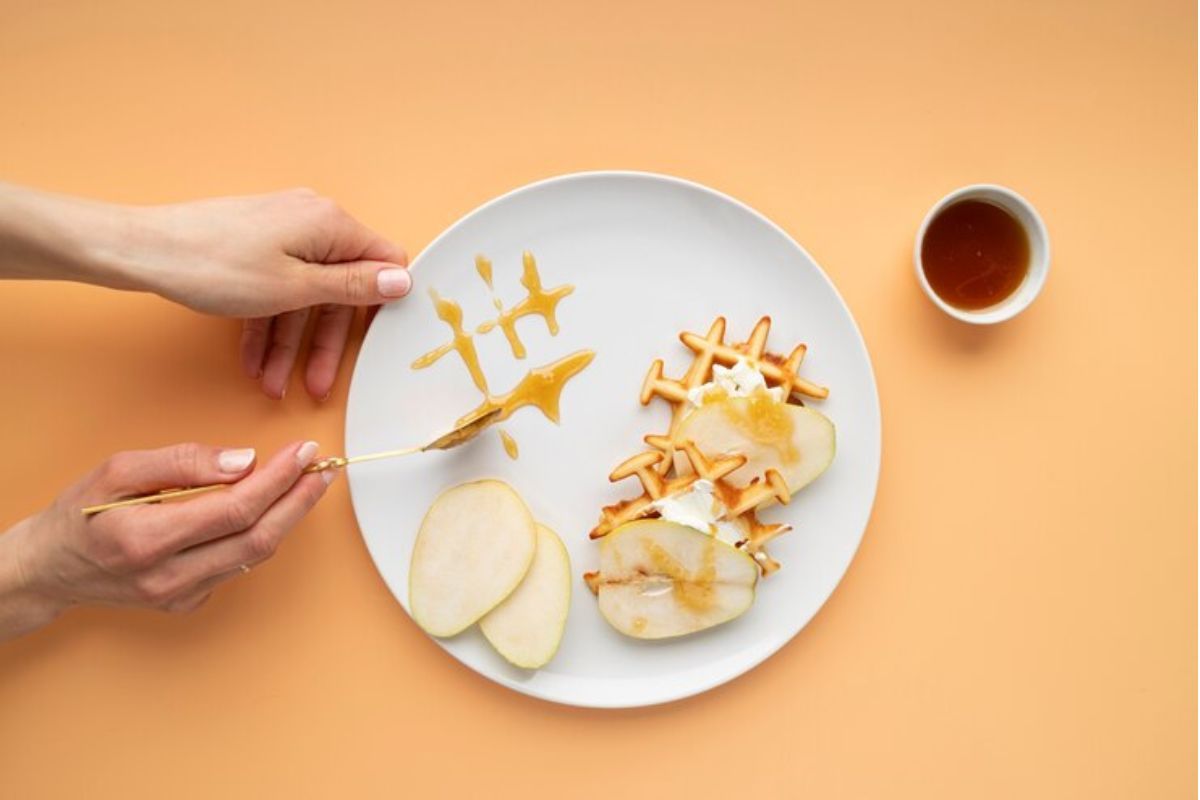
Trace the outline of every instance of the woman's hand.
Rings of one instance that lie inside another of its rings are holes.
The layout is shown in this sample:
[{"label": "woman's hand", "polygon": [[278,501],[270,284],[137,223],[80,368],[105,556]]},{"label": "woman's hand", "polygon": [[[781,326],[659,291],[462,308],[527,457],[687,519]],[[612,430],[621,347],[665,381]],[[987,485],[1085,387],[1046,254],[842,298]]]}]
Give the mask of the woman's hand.
[{"label": "woman's hand", "polygon": [[[133,606],[185,612],[199,607],[220,583],[248,572],[249,568],[272,556],[283,537],[321,497],[336,470],[307,474],[301,472],[317,454],[317,443],[305,442],[284,447],[262,466],[254,470],[254,452],[191,444],[116,454],[57,498],[51,506],[0,536],[0,640],[16,636],[46,624],[71,605]],[[230,487],[185,501],[112,509],[86,518],[80,511],[85,506],[173,487],[201,485],[226,482]]]},{"label": "woman's hand", "polygon": [[335,381],[356,306],[374,306],[405,296],[412,289],[405,251],[357,221],[334,202],[305,189],[258,196],[222,198],[142,209],[151,247],[141,271],[151,290],[198,311],[246,319],[242,342],[242,367],[249,377],[261,380],[262,389],[272,397],[283,398],[308,322],[314,323],[305,376],[306,390],[317,400],[327,397]]},{"label": "woman's hand", "polygon": [[101,203],[0,184],[0,277],[78,280],[117,288],[151,291],[201,312],[244,319],[242,366],[270,397],[282,398],[298,356],[301,339],[310,320],[314,326],[305,373],[306,390],[318,400],[327,397],[334,383],[357,306],[375,306],[404,296],[412,289],[404,250],[360,223],[332,201],[306,189],[253,196],[220,198],[162,206],[136,207]]}]

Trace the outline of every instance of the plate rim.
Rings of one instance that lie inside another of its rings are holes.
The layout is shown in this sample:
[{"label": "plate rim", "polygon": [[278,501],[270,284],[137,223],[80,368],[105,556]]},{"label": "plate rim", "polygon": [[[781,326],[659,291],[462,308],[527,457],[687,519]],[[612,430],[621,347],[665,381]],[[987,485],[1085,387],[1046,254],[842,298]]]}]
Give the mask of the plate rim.
[{"label": "plate rim", "polygon": [[[844,570],[810,615],[791,632],[768,645],[740,670],[730,675],[717,674],[674,691],[669,689],[646,699],[616,700],[606,696],[581,699],[564,697],[547,691],[533,682],[514,681],[503,676],[481,672],[423,631],[424,635],[461,666],[487,680],[531,698],[570,707],[607,709],[642,708],[675,702],[705,693],[750,673],[796,638],[826,606],[845,578],[859,551],[874,513],[882,462],[882,410],[873,363],[859,324],[848,304],[820,263],[785,229],[754,207],[719,190],[693,180],[657,172],[621,169],[603,169],[562,173],[530,182],[506,191],[476,206],[458,218],[427,243],[411,261],[407,269],[416,270],[430,251],[478,215],[517,196],[553,185],[608,178],[633,178],[685,188],[733,205],[777,233],[809,261],[845,311],[854,335],[854,341],[866,367],[875,422],[874,439],[876,444],[870,481],[870,498],[864,521]],[[358,533],[372,565],[389,592],[411,620],[411,612],[391,588],[374,556],[358,518],[353,479],[347,475],[347,487]],[[370,333],[368,329],[362,340],[349,383],[342,441],[349,440],[350,412],[358,380],[358,358]]]}]

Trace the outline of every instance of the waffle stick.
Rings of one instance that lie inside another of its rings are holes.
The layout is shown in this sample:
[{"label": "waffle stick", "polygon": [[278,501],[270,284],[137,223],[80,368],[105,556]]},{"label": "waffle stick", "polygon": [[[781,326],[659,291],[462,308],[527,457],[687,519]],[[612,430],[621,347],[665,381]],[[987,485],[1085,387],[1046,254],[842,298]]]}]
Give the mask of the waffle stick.
[{"label": "waffle stick", "polygon": [[[651,437],[646,437],[647,443],[663,452],[667,456],[660,464],[660,472],[665,475],[669,472],[676,459],[675,438],[682,419],[689,409],[688,396],[690,391],[710,381],[713,361],[715,354],[710,346],[697,353],[683,377],[677,381],[663,376],[664,361],[658,358],[654,361],[643,382],[639,400],[642,405],[648,405],[655,395],[666,399],[673,407],[667,435],[654,437],[657,442],[650,442]],[[703,340],[713,346],[723,343],[726,326],[725,317],[717,317]]]},{"label": "waffle stick", "polygon": [[745,455],[709,458],[687,440],[680,448],[692,467],[690,475],[665,478],[656,468],[666,456],[662,451],[647,451],[629,458],[610,473],[609,480],[613,482],[636,476],[644,488],[641,495],[604,507],[598,525],[590,532],[590,538],[601,538],[623,524],[655,514],[654,503],[659,499],[688,491],[699,480],[708,480],[713,486],[713,493],[726,509],[723,516],[737,525],[745,534],[745,538],[737,543],[753,556],[765,575],[778,569],[779,565],[766,554],[764,547],[767,541],[788,530],[788,526],[763,524],[757,518],[753,509],[771,499],[785,504],[790,501],[790,494],[781,475],[776,470],[768,470],[764,480],[756,480],[745,487],[736,487],[724,478],[746,462]]},{"label": "waffle stick", "polygon": [[752,509],[737,517],[735,521],[743,530],[747,537],[737,545],[744,549],[753,557],[760,568],[764,576],[772,574],[780,568],[779,562],[770,557],[765,548],[767,543],[778,536],[791,530],[791,526],[786,524],[772,523],[763,523],[758,518],[756,512]]},{"label": "waffle stick", "polygon": [[668,474],[672,466],[683,466],[675,456],[679,446],[678,431],[683,418],[690,410],[689,393],[711,380],[714,362],[730,368],[742,357],[762,373],[767,386],[780,388],[785,403],[802,397],[823,398],[828,396],[828,390],[800,377],[798,373],[808,348],[800,343],[787,358],[765,351],[771,323],[770,317],[764,315],[755,325],[746,342],[735,345],[725,345],[726,319],[718,316],[704,336],[689,332],[682,332],[679,339],[696,354],[686,373],[678,380],[664,377],[664,362],[659,358],[653,362],[643,382],[639,398],[642,405],[648,405],[655,396],[665,399],[673,408],[667,433],[645,436],[646,443],[667,455],[658,468],[662,475]]},{"label": "waffle stick", "polygon": [[[680,334],[680,340],[697,354],[697,364],[707,360],[710,369],[713,362],[729,367],[733,365],[741,358],[745,358],[762,373],[769,387],[782,387],[784,399],[788,400],[794,396],[806,396],[818,399],[827,398],[829,390],[798,376],[798,370],[808,348],[803,344],[796,347],[787,359],[766,352],[765,347],[771,323],[770,317],[764,316],[755,325],[747,341],[739,345],[723,345],[721,337],[713,338],[713,328],[704,338],[688,331]],[[723,332],[723,318],[718,318]]]},{"label": "waffle stick", "polygon": [[799,376],[798,372],[808,349],[805,344],[798,345],[787,358],[765,351],[765,345],[771,322],[769,317],[763,316],[756,324],[746,342],[730,346],[723,342],[726,320],[719,316],[704,337],[687,331],[680,334],[681,341],[696,354],[685,376],[677,380],[663,377],[664,362],[659,358],[654,361],[644,380],[639,401],[646,406],[654,396],[659,396],[671,403],[686,405],[690,391],[710,381],[713,363],[731,368],[739,359],[745,359],[762,373],[768,386],[781,388],[784,400],[805,397],[825,399],[830,391]]},{"label": "waffle stick", "polygon": [[737,487],[722,479],[728,472],[719,475],[721,461],[745,460],[744,455],[714,460],[706,456],[690,441],[684,441],[681,447],[695,474],[713,483],[714,493],[726,508],[725,516],[743,531],[745,538],[734,545],[745,550],[753,557],[765,576],[777,571],[780,566],[764,549],[768,541],[792,529],[788,525],[763,523],[757,518],[756,508],[772,500],[785,504],[790,503],[791,495],[782,476],[775,470],[767,470],[763,480],[757,478],[747,486]]},{"label": "waffle stick", "polygon": [[745,456],[737,455],[710,459],[689,441],[680,441],[678,433],[681,422],[690,409],[689,393],[711,380],[713,364],[730,367],[743,358],[759,371],[770,388],[779,387],[784,401],[801,403],[803,397],[826,398],[829,390],[801,378],[798,373],[808,348],[801,343],[786,358],[765,350],[772,320],[765,315],[756,323],[745,343],[725,344],[726,318],[717,316],[704,337],[687,331],[680,334],[681,341],[695,354],[691,364],[680,380],[664,376],[664,361],[656,358],[644,379],[639,398],[642,405],[648,405],[655,396],[663,398],[673,407],[667,433],[646,435],[643,440],[652,448],[625,461],[608,476],[613,483],[635,475],[644,487],[641,495],[602,508],[600,521],[589,536],[598,539],[627,522],[658,513],[652,507],[657,500],[689,490],[697,480],[708,479],[713,485],[715,494],[727,508],[725,516],[743,531],[746,537],[737,543],[754,557],[765,576],[777,570],[780,565],[765,552],[767,542],[791,529],[789,525],[760,522],[755,511],[758,506],[775,500],[786,504],[791,498],[782,476],[773,469],[740,488],[723,479],[746,462]]},{"label": "waffle stick", "polygon": [[[618,482],[626,478],[636,476],[642,484],[643,490],[642,494],[602,508],[600,520],[588,536],[594,539],[603,537],[619,526],[654,513],[652,504],[662,498],[679,494],[689,490],[702,476],[697,472],[686,476],[664,477],[656,467],[666,458],[664,453],[657,451],[646,451],[628,459],[613,470],[609,476],[610,482]],[[719,480],[744,464],[746,459],[743,455],[706,463],[707,473]]]}]

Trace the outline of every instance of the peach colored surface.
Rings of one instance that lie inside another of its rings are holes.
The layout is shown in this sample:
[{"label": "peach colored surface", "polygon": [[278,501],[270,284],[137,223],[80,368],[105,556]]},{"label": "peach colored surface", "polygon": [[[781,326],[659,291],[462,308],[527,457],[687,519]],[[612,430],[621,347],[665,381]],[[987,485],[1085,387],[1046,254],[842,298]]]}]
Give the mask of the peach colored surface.
[{"label": "peach colored surface", "polygon": [[[0,793],[7,797],[1087,797],[1189,797],[1196,784],[1196,17],[1192,2],[639,3],[289,3],[5,2],[0,27],[0,177],[120,201],[154,202],[310,184],[416,251],[465,211],[506,189],[556,173],[601,167],[657,170],[705,182],[759,208],[803,242],[829,273],[857,316],[875,361],[884,415],[884,463],[877,505],[859,555],[830,603],[793,643],[748,676],[704,696],[664,707],[609,713],[552,706],[500,689],[456,664],[412,624],[377,576],[358,535],[343,481],[269,563],[226,589],[194,617],[84,610],[0,651]],[[279,405],[238,375],[235,324],[196,316],[153,298],[64,285],[0,286],[2,509],[7,522],[39,509],[59,488],[114,450],[192,439],[267,449],[304,435],[339,453],[348,369],[328,404],[311,403],[298,387]],[[910,269],[911,238],[927,207],[949,189],[975,180],[1008,183],[1037,204],[1050,229],[1055,256],[1046,292],[1025,315],[999,329],[973,330],[943,318],[919,292]]]}]

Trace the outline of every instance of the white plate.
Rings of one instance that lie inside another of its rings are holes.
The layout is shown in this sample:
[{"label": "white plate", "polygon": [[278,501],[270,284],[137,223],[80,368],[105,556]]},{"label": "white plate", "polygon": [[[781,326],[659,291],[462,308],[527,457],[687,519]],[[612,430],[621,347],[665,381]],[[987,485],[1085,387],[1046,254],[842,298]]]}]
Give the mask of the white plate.
[{"label": "white plate", "polygon": [[770,550],[784,568],[760,583],[756,604],[738,620],[680,640],[644,642],[624,637],[605,623],[581,578],[576,579],[565,639],[555,661],[533,673],[506,664],[475,629],[439,644],[472,669],[517,691],[561,703],[599,707],[630,707],[670,701],[708,690],[753,668],[796,635],[820,608],[843,576],[858,546],[872,508],[880,460],[880,415],[874,378],[865,346],[850,312],[815,261],[781,229],[747,206],[708,188],[678,179],[644,173],[604,172],[560,176],[515,190],[476,209],[445,231],[412,264],[418,290],[405,301],[385,307],[374,320],[355,367],[347,414],[346,447],[350,455],[425,442],[479,402],[479,395],[454,352],[422,372],[409,369],[413,359],[450,338],[425,292],[431,288],[460,302],[471,327],[493,314],[489,295],[473,266],[476,253],[493,259],[496,291],[509,306],[525,294],[519,284],[522,250],[534,252],[546,287],[568,282],[577,288],[559,304],[560,335],[551,338],[540,318],[529,316],[517,324],[529,358],[515,361],[500,331],[475,338],[493,392],[506,391],[529,369],[585,347],[597,352],[593,363],[566,386],[557,428],[533,408],[522,409],[503,425],[520,443],[520,460],[508,460],[494,431],[458,450],[353,466],[349,471],[353,505],[370,554],[393,595],[407,609],[409,555],[423,514],[440,490],[473,478],[498,477],[518,489],[538,519],[558,532],[569,550],[576,577],[597,565],[597,545],[587,539],[601,505],[641,491],[635,480],[612,486],[605,477],[616,464],[643,448],[641,436],[665,431],[669,408],[661,401],[640,407],[637,394],[651,360],[664,357],[668,376],[680,376],[691,358],[677,336],[684,329],[703,333],[718,314],[729,319],[727,341],[740,341],[762,314],[772,316],[769,350],[788,351],[801,340],[810,346],[801,374],[832,389],[827,401],[813,401],[837,426],[837,455],[828,472],[796,496],[789,506],[764,512],[764,519],[792,522],[796,530],[773,542]]}]

